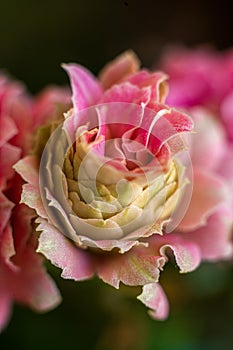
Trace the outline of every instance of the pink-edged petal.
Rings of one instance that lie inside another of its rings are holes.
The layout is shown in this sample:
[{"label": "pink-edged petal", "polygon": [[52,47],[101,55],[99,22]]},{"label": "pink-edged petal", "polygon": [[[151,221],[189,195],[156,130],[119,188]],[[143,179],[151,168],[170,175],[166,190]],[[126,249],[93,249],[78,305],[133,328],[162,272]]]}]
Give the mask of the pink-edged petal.
[{"label": "pink-edged petal", "polygon": [[48,218],[48,215],[45,209],[44,208],[39,188],[27,183],[28,184],[24,184],[23,187],[21,198],[21,203],[23,203],[30,207],[30,208],[35,209],[38,215],[44,218]]},{"label": "pink-edged petal", "polygon": [[136,298],[138,299],[150,309],[149,312],[150,316],[157,320],[164,320],[167,318],[169,311],[169,306],[167,298],[161,286],[157,283],[151,283],[144,286],[143,287],[143,292]]},{"label": "pink-edged petal", "polygon": [[185,113],[183,112],[181,112],[173,108],[172,110],[171,108],[171,113],[169,113],[164,116],[166,119],[173,127],[176,131],[177,132],[191,132],[193,128],[194,124],[192,118]]},{"label": "pink-edged petal", "polygon": [[106,251],[110,251],[114,249],[118,249],[121,254],[123,254],[130,250],[132,247],[140,245],[144,245],[144,243],[136,241],[137,240],[129,240],[125,241],[121,240],[94,240],[88,237],[83,236],[79,236],[80,241],[85,245],[100,249]]},{"label": "pink-edged petal", "polygon": [[94,272],[91,260],[89,254],[85,251],[77,247],[68,239],[60,232],[54,227],[49,224],[44,220],[40,220],[40,224],[37,229],[42,232],[39,239],[39,245],[37,251],[41,253],[55,265],[62,269],[62,277],[68,279],[80,280],[84,280],[93,277]]},{"label": "pink-edged petal", "polygon": [[75,112],[79,112],[78,111],[95,104],[100,100],[102,93],[102,89],[97,80],[87,69],[79,65],[75,64],[64,64],[63,67],[65,69],[69,76],[71,84],[73,94],[72,96],[72,100]]},{"label": "pink-edged petal", "polygon": [[191,149],[191,156],[194,167],[199,166],[208,169],[215,169],[218,165],[222,158],[224,153],[227,146],[225,140],[225,134],[222,125],[204,108],[197,107],[195,108],[191,108],[189,112],[194,122],[194,129],[195,133],[190,137]]},{"label": "pink-edged petal", "polygon": [[43,312],[48,311],[52,309],[58,305],[61,301],[61,297],[59,292],[55,284],[52,279],[48,276],[45,269],[42,264],[43,262],[42,256],[36,253],[33,246],[28,245],[20,254],[15,256],[14,261],[20,269],[15,275],[9,276],[9,280],[11,280],[11,286],[13,295],[16,300],[29,306],[38,311]]},{"label": "pink-edged petal", "polygon": [[193,230],[197,228],[206,224],[206,220],[216,209],[223,201],[228,200],[229,195],[228,195],[226,186],[222,179],[215,175],[211,173],[206,172],[205,169],[196,168],[194,174],[193,191],[190,204],[186,213],[184,217],[179,226],[179,230]]},{"label": "pink-edged petal", "polygon": [[127,82],[125,82],[118,85],[115,85],[111,88],[105,92],[101,100],[102,103],[115,102],[124,102],[140,104],[146,104],[149,102],[151,95],[151,91],[150,87],[146,87],[141,89]]},{"label": "pink-edged petal", "polygon": [[97,269],[98,276],[105,282],[115,287],[115,288],[119,288],[120,282],[132,286],[136,286],[158,281],[160,273],[160,269],[164,266],[165,261],[164,257],[153,255],[147,252],[146,248],[142,249],[138,248],[134,248],[134,249],[127,253],[122,255],[117,256],[113,256],[106,261],[102,258]]},{"label": "pink-edged petal", "polygon": [[148,106],[149,107],[153,109],[156,103],[162,103],[165,101],[168,91],[168,86],[166,81],[168,78],[168,76],[162,72],[159,71],[151,73],[145,70],[142,70],[137,73],[129,77],[127,80],[128,81],[133,84],[141,88],[150,86],[151,88],[152,93],[150,102]]},{"label": "pink-edged petal", "polygon": [[11,306],[12,302],[10,293],[4,290],[0,290],[0,332],[5,328],[10,318],[11,314]]},{"label": "pink-edged petal", "polygon": [[140,66],[140,62],[139,60],[133,51],[126,51],[115,59],[107,64],[100,73],[99,77],[101,85],[102,85],[104,89],[108,89],[109,88],[115,84],[119,83],[121,80],[134,73],[138,70]]},{"label": "pink-edged petal", "polygon": [[196,269],[199,265],[201,261],[201,256],[199,248],[196,244],[188,241],[188,242],[184,240],[180,237],[173,234],[169,237],[159,237],[159,240],[167,239],[167,243],[163,244],[160,249],[160,252],[162,256],[166,256],[166,252],[169,247],[172,251],[174,255],[177,264],[179,268],[181,273],[185,273],[190,272]]},{"label": "pink-edged petal", "polygon": [[21,177],[27,182],[31,184],[34,184],[39,182],[39,177],[38,173],[39,171],[39,167],[38,160],[36,156],[26,156],[26,157],[18,161],[14,166],[14,168]]},{"label": "pink-edged petal", "polygon": [[231,208],[226,206],[222,206],[217,212],[210,216],[205,226],[198,229],[194,231],[189,233],[185,233],[185,239],[189,240],[198,246],[201,253],[202,259],[209,261],[217,261],[220,259],[228,259],[233,257],[233,248],[232,235],[233,225]]},{"label": "pink-edged petal", "polygon": [[181,133],[191,132],[193,127],[193,122],[191,118],[184,113],[179,112],[173,109],[169,109],[165,106],[161,104],[156,104],[156,109],[152,110],[146,108],[142,122],[139,128],[134,130],[132,136],[133,139],[140,143],[145,144],[152,154],[156,154],[158,156],[162,150],[162,146],[164,145],[168,146],[170,150],[170,154],[175,154],[185,148],[185,144],[180,134]]}]

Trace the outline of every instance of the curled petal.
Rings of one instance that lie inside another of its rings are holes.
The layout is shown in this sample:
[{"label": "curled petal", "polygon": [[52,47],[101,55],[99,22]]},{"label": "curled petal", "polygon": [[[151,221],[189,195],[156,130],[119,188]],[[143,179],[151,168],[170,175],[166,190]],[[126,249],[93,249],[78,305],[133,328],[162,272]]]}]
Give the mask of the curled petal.
[{"label": "curled petal", "polygon": [[164,245],[160,248],[160,253],[164,256],[166,256],[166,252],[167,248],[168,248],[172,249],[177,264],[180,269],[180,273],[185,273],[190,272],[196,269],[199,265],[201,261],[201,256],[200,251],[198,247],[195,243],[189,242],[188,242],[173,235],[174,236],[167,240],[170,242]]},{"label": "curled petal", "polygon": [[221,206],[214,214],[209,217],[206,225],[192,232],[185,234],[185,239],[189,240],[198,246],[201,254],[202,259],[209,261],[217,261],[220,259],[230,259],[233,255],[232,231],[233,227],[232,220],[232,214],[231,209],[226,206]]},{"label": "curled petal", "polygon": [[15,257],[14,261],[17,265],[19,269],[16,273],[9,276],[9,280],[11,284],[12,292],[14,295],[16,300],[27,305],[40,312],[48,311],[57,306],[61,301],[61,297],[59,292],[55,284],[51,278],[47,275],[45,269],[42,265],[42,256],[38,255],[34,250],[32,246],[28,245],[22,253]]},{"label": "curled petal", "polygon": [[106,251],[110,251],[114,249],[118,249],[121,254],[123,254],[130,250],[132,247],[140,245],[145,245],[145,243],[139,242],[135,240],[125,240],[127,241],[119,240],[94,240],[88,237],[80,236],[79,236],[81,243],[88,246]]},{"label": "curled petal", "polygon": [[180,230],[188,230],[190,231],[206,224],[207,219],[219,205],[225,201],[228,201],[228,195],[226,186],[222,179],[215,175],[207,172],[203,169],[197,168],[194,174],[194,181],[193,192],[190,204],[188,209],[182,221],[179,226]]},{"label": "curled petal", "polygon": [[18,161],[14,166],[14,168],[21,176],[25,181],[31,184],[39,183],[39,179],[38,172],[39,169],[38,160],[35,156],[28,156]]},{"label": "curled petal", "polygon": [[62,277],[67,279],[82,280],[87,279],[92,277],[94,273],[93,267],[88,253],[81,249],[75,246],[53,226],[49,224],[44,220],[39,219],[36,221],[40,223],[37,229],[38,231],[42,230],[39,240],[39,245],[37,251],[41,253],[47,257],[54,265],[62,269]]},{"label": "curled petal", "polygon": [[71,83],[73,94],[72,99],[75,112],[76,112],[89,106],[96,104],[100,98],[102,94],[102,89],[99,84],[96,78],[85,68],[79,65],[75,64],[64,64],[63,67],[69,75]]},{"label": "curled petal", "polygon": [[151,95],[151,91],[150,87],[146,87],[141,89],[136,86],[135,86],[128,82],[125,82],[119,85],[114,85],[113,87],[106,91],[102,98],[101,102],[105,103],[112,102],[120,102],[125,103],[123,102],[142,104],[146,104],[149,102]]},{"label": "curled petal", "polygon": [[100,81],[101,84],[104,89],[108,89],[109,88],[115,84],[119,83],[122,79],[134,73],[138,70],[140,66],[140,62],[139,60],[133,51],[126,51],[111,62],[106,65],[100,73],[99,77]]},{"label": "curled petal", "polygon": [[157,282],[159,278],[160,272],[165,262],[164,258],[160,256],[150,255],[146,250],[146,248],[142,250],[139,248],[135,248],[131,251],[123,255],[111,257],[108,261],[102,260],[97,269],[98,276],[102,279],[107,283],[115,287],[115,288],[119,288],[120,281],[121,282],[127,285],[134,286],[142,285],[153,282]]},{"label": "curled petal", "polygon": [[45,218],[49,217],[48,216],[46,211],[44,208],[43,203],[41,197],[39,188],[32,185],[28,183],[29,184],[24,184],[23,187],[21,199],[21,203],[24,203],[31,208],[36,210],[37,214],[42,217]]},{"label": "curled petal", "polygon": [[141,70],[141,71],[129,77],[127,80],[131,83],[141,88],[150,86],[151,90],[152,93],[150,102],[148,107],[153,108],[156,104],[157,103],[162,103],[165,101],[168,91],[168,86],[166,81],[168,78],[168,76],[162,72],[157,72],[151,73],[145,70]]},{"label": "curled petal", "polygon": [[157,283],[150,283],[143,286],[143,292],[136,298],[138,299],[150,309],[149,314],[155,319],[160,320],[164,320],[167,318],[169,310],[169,305],[165,294],[161,286]]}]

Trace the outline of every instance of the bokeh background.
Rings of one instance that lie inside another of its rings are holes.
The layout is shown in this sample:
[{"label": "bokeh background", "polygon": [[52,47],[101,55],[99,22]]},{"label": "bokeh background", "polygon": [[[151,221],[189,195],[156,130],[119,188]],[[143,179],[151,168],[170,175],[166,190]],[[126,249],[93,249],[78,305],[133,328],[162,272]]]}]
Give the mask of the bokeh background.
[{"label": "bokeh background", "polygon": [[[36,93],[46,85],[53,83],[63,85],[68,83],[66,75],[60,67],[61,62],[78,62],[86,66],[95,73],[109,60],[128,48],[133,49],[139,56],[144,65],[148,67],[155,66],[166,47],[172,44],[183,44],[189,47],[209,44],[219,50],[224,50],[233,46],[233,11],[231,1],[195,0],[195,2],[184,0],[171,1],[133,0],[122,1],[117,0],[0,0],[0,67],[8,72],[14,77],[25,82],[31,93]],[[135,298],[139,291],[135,289],[122,288],[119,292],[97,280],[79,283],[59,279],[60,271],[48,265],[48,269],[57,281],[64,298],[63,304],[53,311],[45,315],[39,315],[21,306],[16,306],[11,323],[0,337],[0,350],[38,350],[61,350],[65,349],[98,350],[216,350],[233,348],[233,268],[231,263],[218,263],[214,265],[204,264],[192,274],[180,275],[177,269],[171,265],[167,266],[161,280],[170,302],[171,310],[168,320],[164,322],[157,322],[150,319],[144,307]]]}]

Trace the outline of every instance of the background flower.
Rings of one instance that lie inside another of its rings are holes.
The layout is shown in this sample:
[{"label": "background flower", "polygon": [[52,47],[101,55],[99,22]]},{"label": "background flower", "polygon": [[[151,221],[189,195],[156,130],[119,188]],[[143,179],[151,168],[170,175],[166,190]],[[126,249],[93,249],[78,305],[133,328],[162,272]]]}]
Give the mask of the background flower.
[{"label": "background flower", "polygon": [[1,200],[0,241],[0,328],[2,329],[6,324],[9,318],[11,311],[11,306],[14,301],[26,304],[38,311],[46,311],[56,306],[60,302],[60,297],[59,293],[50,277],[46,273],[42,265],[44,260],[42,256],[36,253],[36,249],[38,244],[37,237],[33,226],[34,216],[34,212],[24,205],[19,203],[20,201],[22,186],[22,180],[14,171],[13,166],[18,160],[28,152],[31,146],[31,139],[36,126],[43,120],[44,115],[51,116],[55,111],[55,102],[57,98],[60,103],[68,102],[68,92],[64,91],[60,89],[52,88],[45,91],[34,100],[26,93],[24,86],[20,83],[12,81],[2,74],[0,80],[0,124],[1,129],[0,146],[0,196]]},{"label": "background flower", "polygon": [[[210,211],[207,211],[197,227],[186,225],[186,217],[180,227],[181,231],[186,228],[190,231],[186,235],[186,240],[190,239],[199,246],[204,260],[209,261],[215,261],[226,258],[232,259],[233,212],[233,183],[232,179],[233,169],[233,147],[231,135],[232,122],[230,110],[233,81],[232,68],[232,51],[220,53],[209,49],[202,49],[190,50],[182,48],[172,48],[165,53],[160,66],[168,72],[171,84],[168,99],[173,106],[178,106],[191,115],[194,121],[194,128],[196,133],[189,141],[194,174],[194,191],[193,195],[196,199],[195,205],[190,207],[194,214],[205,204],[201,197],[203,193],[206,198],[208,189],[211,197],[218,192],[221,187],[225,187],[225,200]],[[210,180],[202,182],[206,176]],[[199,193],[196,198],[196,189]]]},{"label": "background flower", "polygon": [[[232,50],[222,52],[218,52],[208,48],[202,48],[194,50],[189,50],[185,48],[174,48],[165,53],[160,66],[170,75],[170,92],[167,100],[174,106],[182,107],[192,115],[192,107],[195,106],[194,115],[198,115],[195,111],[197,106],[204,107],[204,111],[200,109],[197,119],[197,127],[200,138],[195,137],[200,141],[208,143],[207,149],[210,153],[204,156],[201,149],[203,149],[202,144],[195,143],[196,153],[204,160],[202,166],[208,165],[212,162],[212,167],[215,171],[226,179],[233,197],[233,182],[232,178],[233,164],[233,141],[232,137],[233,123],[233,116],[232,112],[233,100],[233,54]],[[210,126],[210,132],[207,131]],[[213,146],[215,151],[213,152]]]}]

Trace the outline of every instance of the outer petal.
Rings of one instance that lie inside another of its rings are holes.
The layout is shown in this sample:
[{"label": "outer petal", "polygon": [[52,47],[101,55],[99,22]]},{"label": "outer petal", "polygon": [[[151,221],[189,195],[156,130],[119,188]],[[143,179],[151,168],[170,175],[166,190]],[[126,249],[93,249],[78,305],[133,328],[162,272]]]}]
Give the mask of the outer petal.
[{"label": "outer petal", "polygon": [[190,272],[196,269],[200,263],[201,257],[200,250],[198,246],[194,241],[194,243],[190,240],[186,240],[184,234],[179,235],[174,233],[169,233],[162,236],[155,235],[148,239],[149,245],[148,251],[149,250],[151,254],[158,255],[164,259],[165,263],[168,259],[168,255],[169,257],[171,252],[172,252],[179,268],[181,273],[185,273]]},{"label": "outer petal", "polygon": [[45,211],[41,197],[40,193],[39,188],[34,186],[30,184],[24,184],[23,187],[21,201],[21,203],[24,203],[31,208],[36,210],[37,214],[42,217],[44,218],[48,218],[47,212]]},{"label": "outer petal", "polygon": [[100,73],[99,77],[101,84],[105,90],[116,84],[129,75],[134,73],[138,70],[140,66],[140,62],[136,55],[135,55],[133,51],[126,51],[111,62],[106,65]]},{"label": "outer petal", "polygon": [[198,246],[201,253],[202,259],[210,261],[216,261],[220,259],[229,258],[233,256],[232,229],[233,231],[232,214],[231,209],[226,206],[223,206],[214,214],[209,218],[206,225],[193,232],[185,233],[185,237],[188,241],[192,242]]},{"label": "outer petal", "polygon": [[49,224],[44,220],[37,219],[40,224],[37,229],[43,231],[40,235],[39,241],[39,245],[37,251],[43,254],[56,266],[60,267],[63,271],[61,276],[67,279],[82,280],[87,279],[92,277],[94,273],[93,267],[90,260],[88,252],[86,252],[79,248],[74,246],[73,244],[54,227]]},{"label": "outer petal", "polygon": [[15,169],[27,183],[23,185],[23,188],[21,198],[21,203],[24,203],[31,208],[36,210],[37,214],[43,218],[47,218],[48,216],[44,208],[43,203],[41,197],[39,186],[39,176],[38,174],[39,170],[38,161],[35,156],[27,156],[16,163],[14,167]]},{"label": "outer petal", "polygon": [[63,67],[69,75],[73,94],[72,99],[75,112],[97,103],[101,97],[102,93],[102,89],[99,84],[96,78],[85,68],[79,65],[73,64],[64,64]]},{"label": "outer petal", "polygon": [[90,238],[82,236],[79,236],[81,242],[85,245],[96,248],[106,251],[110,251],[114,249],[118,249],[121,254],[123,254],[128,251],[133,247],[138,245],[141,244],[143,245],[145,243],[140,243],[136,240],[125,240],[125,241],[118,239],[120,240],[94,240]]},{"label": "outer petal", "polygon": [[165,294],[161,286],[157,283],[151,283],[144,286],[143,287],[143,292],[137,298],[149,308],[150,308],[149,314],[154,318],[158,320],[164,320],[167,318],[169,310],[169,305]]},{"label": "outer petal", "polygon": [[191,241],[189,242],[185,241],[182,237],[177,236],[174,234],[172,234],[172,237],[168,237],[169,234],[164,237],[161,237],[161,240],[165,239],[168,242],[161,246],[160,251],[162,255],[166,256],[166,252],[169,247],[173,252],[176,262],[179,268],[181,273],[185,273],[190,272],[196,269],[199,265],[201,261],[201,256],[200,251],[197,245]]},{"label": "outer petal", "polygon": [[38,173],[39,169],[38,160],[35,156],[26,156],[15,164],[14,168],[21,176],[25,181],[29,183],[35,185],[33,184],[38,183],[39,179]]},{"label": "outer petal", "polygon": [[168,91],[168,86],[166,81],[168,77],[167,75],[160,71],[151,73],[145,70],[141,70],[141,71],[129,77],[127,80],[128,81],[133,84],[141,88],[146,87],[150,87],[152,92],[152,94],[150,102],[149,107],[153,109],[153,108],[156,104],[157,103],[162,103],[165,101]]},{"label": "outer petal", "polygon": [[194,182],[193,191],[192,195],[191,202],[185,216],[179,226],[179,230],[193,230],[197,228],[206,224],[207,219],[213,212],[223,201],[228,200],[228,196],[227,189],[224,183],[218,176],[208,173],[204,170],[196,168],[194,175]]},{"label": "outer petal", "polygon": [[102,103],[113,102],[125,102],[141,104],[141,103],[146,104],[149,102],[151,95],[150,87],[144,88],[141,89],[127,82],[117,85],[115,85],[110,89],[105,92],[101,101]]},{"label": "outer petal", "polygon": [[223,156],[224,152],[227,147],[225,139],[225,134],[222,125],[207,110],[203,108],[192,108],[189,112],[193,119],[194,123],[195,134],[190,137],[191,145],[191,155],[193,166],[196,167],[198,166],[202,168],[211,169],[216,169]]},{"label": "outer petal", "polygon": [[110,257],[106,260],[102,259],[97,269],[98,276],[106,282],[115,287],[115,288],[119,288],[120,281],[127,285],[136,286],[158,281],[160,272],[165,262],[164,257],[152,255],[151,252],[145,249],[135,248],[130,251],[130,252],[123,255]]},{"label": "outer petal", "polygon": [[28,245],[28,247],[20,254],[15,256],[14,260],[17,265],[20,269],[19,271],[8,278],[11,282],[12,293],[13,293],[15,299],[34,308],[35,310],[44,312],[49,310],[55,307],[60,303],[61,299],[59,292],[57,288],[52,279],[47,275],[45,270],[42,264],[42,256],[40,256],[34,251],[34,247]]}]

